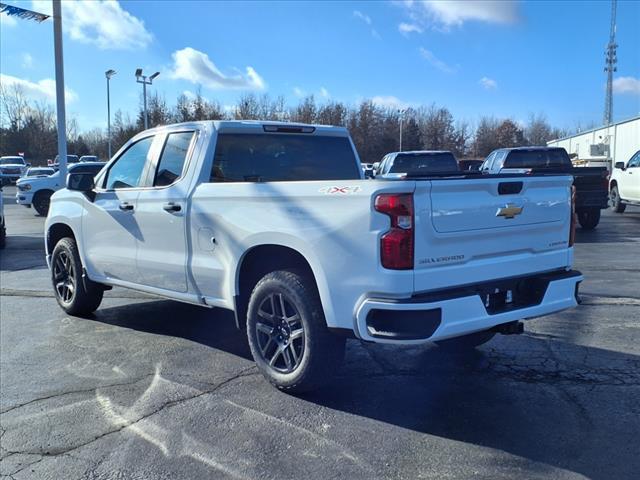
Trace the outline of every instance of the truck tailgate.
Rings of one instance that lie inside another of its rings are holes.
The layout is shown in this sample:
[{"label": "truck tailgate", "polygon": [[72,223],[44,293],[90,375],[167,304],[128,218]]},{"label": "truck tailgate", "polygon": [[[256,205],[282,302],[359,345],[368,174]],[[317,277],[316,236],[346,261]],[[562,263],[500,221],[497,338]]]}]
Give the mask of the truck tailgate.
[{"label": "truck tailgate", "polygon": [[508,177],[486,176],[479,178],[445,179],[417,181],[414,197],[416,221],[415,240],[415,269],[414,292],[421,292],[459,285],[463,285],[559,269],[567,266],[570,259],[568,245],[570,222],[570,192],[573,179],[570,175],[556,176],[521,175]]}]

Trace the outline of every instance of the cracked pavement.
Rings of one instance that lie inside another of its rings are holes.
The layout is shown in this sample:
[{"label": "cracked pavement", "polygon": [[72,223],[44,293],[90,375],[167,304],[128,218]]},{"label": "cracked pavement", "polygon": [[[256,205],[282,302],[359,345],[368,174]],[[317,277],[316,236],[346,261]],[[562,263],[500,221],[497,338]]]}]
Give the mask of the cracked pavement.
[{"label": "cracked pavement", "polygon": [[576,265],[587,277],[581,288],[583,303],[578,308],[527,322],[524,336],[499,336],[475,352],[455,354],[431,346],[393,347],[349,341],[345,364],[331,385],[321,391],[297,397],[276,391],[261,378],[251,359],[244,335],[235,329],[232,313],[185,305],[121,289],[109,290],[99,311],[90,319],[68,317],[58,308],[50,289],[42,245],[42,219],[12,202],[13,188],[4,188],[9,239],[0,258],[0,476],[14,480],[33,479],[77,480],[254,478],[297,479],[505,478],[604,479],[636,478],[640,464],[640,255],[629,255],[640,247],[640,209],[629,208],[622,216],[607,211],[595,232],[577,232]]}]

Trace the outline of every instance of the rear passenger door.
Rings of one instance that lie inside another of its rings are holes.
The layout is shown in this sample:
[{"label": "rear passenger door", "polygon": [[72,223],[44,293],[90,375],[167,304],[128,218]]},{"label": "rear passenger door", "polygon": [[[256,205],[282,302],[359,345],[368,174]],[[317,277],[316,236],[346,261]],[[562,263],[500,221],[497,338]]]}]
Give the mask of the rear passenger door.
[{"label": "rear passenger door", "polygon": [[153,166],[150,170],[149,187],[141,191],[137,199],[136,218],[141,234],[138,240],[137,256],[136,261],[142,285],[178,292],[187,292],[187,252],[186,229],[187,199],[190,188],[189,179],[185,177],[189,160],[192,157],[198,131],[190,130],[167,131],[162,142],[162,146]]}]

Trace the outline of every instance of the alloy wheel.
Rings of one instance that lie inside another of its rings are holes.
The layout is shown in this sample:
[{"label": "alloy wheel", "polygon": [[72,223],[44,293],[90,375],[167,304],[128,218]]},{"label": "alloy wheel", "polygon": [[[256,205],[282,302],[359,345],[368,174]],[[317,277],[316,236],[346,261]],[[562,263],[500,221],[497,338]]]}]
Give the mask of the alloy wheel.
[{"label": "alloy wheel", "polygon": [[260,354],[265,362],[272,368],[281,373],[291,373],[300,365],[304,352],[304,329],[300,315],[295,306],[281,293],[272,293],[263,299],[258,309],[259,320],[255,324],[257,341]]},{"label": "alloy wheel", "polygon": [[64,303],[70,303],[73,299],[76,289],[73,261],[70,255],[64,251],[60,251],[55,259],[53,272],[54,286],[57,294]]}]

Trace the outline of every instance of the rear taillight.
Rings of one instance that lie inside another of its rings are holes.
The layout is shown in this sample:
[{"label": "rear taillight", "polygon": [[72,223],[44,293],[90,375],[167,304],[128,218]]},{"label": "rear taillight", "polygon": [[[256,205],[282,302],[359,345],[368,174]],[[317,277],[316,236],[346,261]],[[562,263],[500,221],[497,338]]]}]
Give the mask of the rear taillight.
[{"label": "rear taillight", "polygon": [[414,269],[414,217],[413,194],[382,194],[375,197],[375,210],[391,217],[390,230],[383,234],[380,240],[381,263],[384,268],[398,270]]},{"label": "rear taillight", "polygon": [[569,243],[569,247],[572,247],[574,245],[576,229],[576,225],[577,221],[575,209],[576,191],[576,187],[572,185],[571,190],[571,213],[570,211],[571,219],[570,224]]}]

